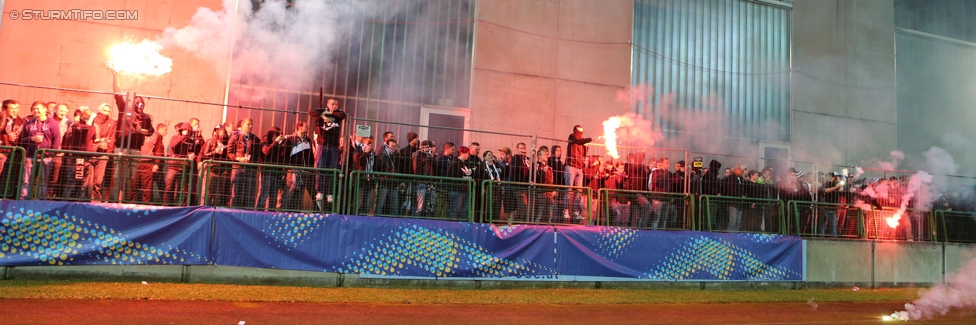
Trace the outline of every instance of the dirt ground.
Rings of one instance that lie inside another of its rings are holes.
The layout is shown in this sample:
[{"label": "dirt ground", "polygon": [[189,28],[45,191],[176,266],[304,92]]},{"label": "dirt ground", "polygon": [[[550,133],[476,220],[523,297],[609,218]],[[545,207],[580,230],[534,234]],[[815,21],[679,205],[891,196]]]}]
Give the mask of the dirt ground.
[{"label": "dirt ground", "polygon": [[[184,301],[108,300],[67,300],[0,299],[3,312],[0,323],[10,324],[237,324],[243,320],[246,325],[269,324],[485,324],[747,324],[833,324],[854,323],[861,324],[884,323],[880,317],[899,309],[903,303],[816,303],[816,307],[806,303],[698,304],[570,305],[535,304],[473,305],[368,304],[356,304]],[[956,311],[922,324],[976,324],[976,310]]]}]

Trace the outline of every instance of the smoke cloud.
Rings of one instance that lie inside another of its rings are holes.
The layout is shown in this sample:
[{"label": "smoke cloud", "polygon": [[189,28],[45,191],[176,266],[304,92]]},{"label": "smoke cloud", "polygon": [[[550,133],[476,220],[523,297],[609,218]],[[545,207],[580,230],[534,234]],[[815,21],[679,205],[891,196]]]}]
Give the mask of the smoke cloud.
[{"label": "smoke cloud", "polygon": [[233,51],[231,79],[243,84],[262,85],[273,85],[280,88],[292,88],[304,84],[321,72],[322,65],[329,61],[328,53],[348,28],[342,21],[344,17],[357,17],[364,9],[363,2],[330,0],[320,1],[296,1],[291,5],[285,1],[264,1],[256,11],[251,1],[224,0],[222,9],[199,8],[187,26],[180,28],[170,27],[165,29],[158,42],[165,47],[176,47],[192,53],[198,58],[212,64],[220,75],[226,74],[231,50]]},{"label": "smoke cloud", "polygon": [[920,291],[919,298],[911,303],[905,304],[905,310],[893,313],[887,318],[899,320],[913,320],[930,319],[937,315],[944,315],[954,308],[971,308],[976,307],[976,258],[966,263],[947,284],[937,284],[930,289]]}]

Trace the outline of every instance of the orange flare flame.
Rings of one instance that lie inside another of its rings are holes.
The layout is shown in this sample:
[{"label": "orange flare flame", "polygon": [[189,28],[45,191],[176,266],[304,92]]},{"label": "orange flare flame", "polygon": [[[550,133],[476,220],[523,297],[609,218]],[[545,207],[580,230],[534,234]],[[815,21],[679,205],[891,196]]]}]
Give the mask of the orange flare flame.
[{"label": "orange flare flame", "polygon": [[125,43],[114,45],[107,50],[110,58],[105,65],[118,73],[137,76],[158,76],[171,72],[172,60],[159,53],[162,48],[161,44],[145,39],[139,43],[134,43],[127,41]]}]

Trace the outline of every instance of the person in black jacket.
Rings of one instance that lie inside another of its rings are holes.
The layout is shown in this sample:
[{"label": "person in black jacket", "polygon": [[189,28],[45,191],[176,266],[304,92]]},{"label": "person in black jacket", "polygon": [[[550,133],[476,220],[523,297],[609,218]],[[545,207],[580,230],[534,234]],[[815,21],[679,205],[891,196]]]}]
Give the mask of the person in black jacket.
[{"label": "person in black jacket", "polygon": [[[420,150],[413,153],[412,160],[412,170],[414,175],[423,176],[434,176],[434,153],[435,143],[429,140],[424,140],[420,146]],[[428,181],[418,181],[416,184],[416,208],[414,212],[414,216],[429,216],[433,211],[433,207],[435,203],[436,191],[434,184]]]},{"label": "person in black jacket", "polygon": [[[467,194],[468,187],[458,186],[451,186],[448,196],[449,204],[450,218],[456,220],[467,220],[467,212],[469,204]],[[462,146],[457,150],[458,156],[452,159],[447,168],[447,177],[466,179],[472,179],[472,170],[466,163],[470,156],[470,148]]]},{"label": "person in black jacket", "polygon": [[[587,149],[586,144],[593,140],[590,138],[583,138],[583,128],[579,125],[575,125],[572,132],[568,137],[564,176],[565,174],[565,186],[583,187],[585,182],[584,173],[586,166]],[[576,220],[583,220],[582,214],[584,207],[581,190],[571,190],[567,192],[566,201],[568,211],[564,214],[572,216]]]},{"label": "person in black jacket", "polygon": [[[337,98],[327,98],[325,108],[317,108],[310,110],[309,114],[315,121],[315,132],[313,132],[313,139],[317,145],[317,150],[315,150],[315,168],[329,168],[333,169],[338,167],[340,156],[340,145],[341,131],[343,122],[347,116],[345,112],[339,108],[339,104]],[[324,174],[319,174],[316,183],[317,193],[315,199],[320,209],[324,207],[326,203],[332,203],[333,196],[325,193],[330,193],[333,186],[333,176]]]},{"label": "person in black jacket", "polygon": [[[278,206],[278,199],[279,191],[285,190],[285,171],[284,167],[278,168],[267,167],[262,169],[260,187],[257,205],[257,209],[264,210],[275,210]],[[282,166],[286,164],[286,148],[284,144],[285,137],[283,135],[279,127],[272,126],[266,133],[261,142],[262,160],[262,164]]]},{"label": "person in black jacket", "polygon": [[[283,142],[285,159],[284,160],[287,165],[298,167],[314,167],[314,155],[312,147],[313,140],[308,135],[308,124],[303,121],[296,122],[296,130],[294,134],[284,138]],[[282,199],[282,206],[287,209],[292,210],[297,210],[301,209],[301,203],[306,192],[311,196],[315,192],[313,174],[305,170],[290,170],[286,177],[286,186],[285,193]]]},{"label": "person in black jacket", "polygon": [[[378,179],[377,197],[375,211],[372,212],[379,215],[399,215],[403,212],[398,209],[400,203],[399,186],[399,182],[395,180],[391,180],[389,176],[383,176]],[[383,146],[378,147],[375,151],[374,166],[374,171],[380,173],[397,173],[398,145],[395,138],[388,138]]]},{"label": "person in black jacket", "polygon": [[[206,188],[209,192],[206,204],[214,206],[226,206],[230,204],[231,185],[230,180],[230,166],[219,164],[213,164],[204,172],[209,174],[201,176],[207,184]],[[229,161],[228,154],[228,146],[229,138],[225,130],[221,125],[217,125],[212,132],[212,138],[205,142],[200,157],[202,161]]]},{"label": "person in black jacket", "polygon": [[[732,174],[723,179],[722,186],[721,195],[732,197],[744,197],[745,181],[742,176],[742,170],[740,165],[733,165],[732,170]],[[727,228],[728,231],[739,231],[741,227],[743,207],[736,203],[728,203],[727,206],[729,218]]]}]

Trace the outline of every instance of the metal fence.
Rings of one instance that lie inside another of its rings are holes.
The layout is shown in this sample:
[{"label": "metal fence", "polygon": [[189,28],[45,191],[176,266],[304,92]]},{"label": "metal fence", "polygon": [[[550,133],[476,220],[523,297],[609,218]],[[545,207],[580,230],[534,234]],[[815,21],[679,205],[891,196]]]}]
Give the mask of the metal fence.
[{"label": "metal fence", "polygon": [[188,204],[187,197],[189,186],[192,179],[192,161],[188,159],[103,153],[47,149],[38,149],[31,161],[26,162],[25,168],[30,165],[31,181],[29,198],[34,199],[120,203],[132,203],[171,206],[184,206]]},{"label": "metal fence", "polygon": [[578,224],[587,225],[600,224],[595,218],[597,202],[592,189],[588,187],[576,187],[559,185],[537,184],[486,180],[482,182],[483,194],[483,221],[490,222],[533,224]]},{"label": "metal fence", "polygon": [[645,229],[693,230],[697,228],[695,220],[695,205],[694,196],[689,194],[605,189],[599,189],[598,195],[602,209],[599,218],[607,221],[606,225],[612,226]]},{"label": "metal fence", "polygon": [[722,232],[745,232],[786,234],[787,232],[783,201],[772,199],[764,199],[737,197],[702,195],[700,201],[700,214],[704,222],[704,230]]},{"label": "metal fence", "polygon": [[817,202],[791,201],[787,205],[791,216],[790,233],[806,237],[860,238],[865,238],[864,211],[851,204],[845,204]]},{"label": "metal fence", "polygon": [[943,242],[959,242],[972,243],[976,242],[976,213],[941,210],[938,210],[933,213],[933,223],[935,224],[936,240]]},{"label": "metal fence", "polygon": [[[328,213],[336,213],[339,208],[336,203],[341,198],[340,185],[337,179],[340,170],[307,167],[265,164],[245,163],[215,160],[206,160],[201,163],[200,173],[201,183],[201,198],[200,205],[266,211],[312,211]],[[325,190],[322,200],[316,200],[316,182],[324,182],[332,187],[322,186]],[[333,200],[327,200],[330,196]]]},{"label": "metal fence", "polygon": [[0,146],[0,176],[0,198],[9,199],[16,199],[21,198],[21,190],[24,179],[23,166],[25,158],[25,150],[20,147]]},{"label": "metal fence", "polygon": [[889,240],[928,241],[934,240],[936,236],[933,234],[934,228],[932,224],[931,213],[927,211],[921,211],[914,209],[909,209],[901,210],[897,208],[887,207],[880,209],[873,209],[869,212],[866,211],[866,230],[869,239]]},{"label": "metal fence", "polygon": [[459,178],[409,175],[405,174],[353,171],[349,177],[350,214],[449,220],[474,222],[475,210],[475,181],[469,178]]}]

